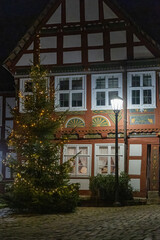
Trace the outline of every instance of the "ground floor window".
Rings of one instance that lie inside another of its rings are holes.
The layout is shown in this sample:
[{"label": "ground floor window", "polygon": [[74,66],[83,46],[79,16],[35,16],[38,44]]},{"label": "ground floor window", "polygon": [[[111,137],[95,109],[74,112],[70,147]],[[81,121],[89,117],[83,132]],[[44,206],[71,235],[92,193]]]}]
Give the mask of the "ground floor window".
[{"label": "ground floor window", "polygon": [[[115,144],[95,144],[95,175],[100,174],[105,174],[103,175],[110,174],[115,174]],[[119,170],[119,172],[124,171],[124,156],[123,158],[124,153],[123,144],[119,144],[118,151]]]},{"label": "ground floor window", "polygon": [[66,161],[75,156],[75,158],[73,162],[72,163],[72,169],[71,176],[90,176],[91,166],[91,145],[77,144],[70,144],[64,146],[63,157],[63,161]]}]

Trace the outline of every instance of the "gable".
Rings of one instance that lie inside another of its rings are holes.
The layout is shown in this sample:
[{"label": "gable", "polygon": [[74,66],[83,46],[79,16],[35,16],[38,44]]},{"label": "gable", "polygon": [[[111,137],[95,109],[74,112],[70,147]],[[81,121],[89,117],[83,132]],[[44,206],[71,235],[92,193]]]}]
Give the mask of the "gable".
[{"label": "gable", "polygon": [[124,14],[117,7],[113,5],[112,1],[106,0],[86,0],[82,1],[78,0],[61,0],[55,9],[50,9],[43,22],[43,24],[39,30],[39,34],[36,35],[34,40],[28,44],[27,48],[22,52],[21,56],[19,55],[15,63],[17,67],[20,67],[32,65],[36,58],[36,54],[40,54],[41,64],[48,65],[58,66],[74,64],[88,65],[94,63],[101,63],[118,61],[142,59],[160,57],[160,51],[147,39],[143,33],[138,30]]}]

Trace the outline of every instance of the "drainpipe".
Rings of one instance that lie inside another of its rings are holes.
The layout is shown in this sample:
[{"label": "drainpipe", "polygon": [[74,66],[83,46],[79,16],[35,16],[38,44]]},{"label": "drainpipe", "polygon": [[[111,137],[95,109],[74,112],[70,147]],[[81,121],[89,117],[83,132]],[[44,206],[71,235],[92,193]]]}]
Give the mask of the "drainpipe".
[{"label": "drainpipe", "polygon": [[123,122],[124,128],[124,170],[127,174],[128,165],[127,167],[127,153],[128,147],[127,132],[127,70],[125,64],[124,66],[123,81],[123,92],[124,108],[124,124]]}]

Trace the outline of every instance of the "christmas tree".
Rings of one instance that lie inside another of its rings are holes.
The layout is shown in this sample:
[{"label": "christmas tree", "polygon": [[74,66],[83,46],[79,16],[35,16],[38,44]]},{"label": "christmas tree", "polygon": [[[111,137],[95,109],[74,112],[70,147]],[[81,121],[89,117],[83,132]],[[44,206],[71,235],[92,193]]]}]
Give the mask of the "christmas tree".
[{"label": "christmas tree", "polygon": [[25,87],[30,94],[24,96],[23,93],[19,92],[20,103],[24,112],[20,113],[18,107],[14,108],[12,112],[15,122],[15,126],[9,137],[9,145],[13,148],[17,155],[17,159],[13,159],[11,154],[6,161],[6,162],[13,171],[14,175],[14,181],[10,190],[6,195],[10,206],[14,209],[22,211],[39,212],[45,213],[48,212],[67,212],[75,210],[78,200],[78,184],[69,184],[69,174],[71,171],[71,163],[72,159],[64,163],[60,163],[61,155],[61,151],[64,144],[69,140],[63,138],[56,140],[56,132],[62,129],[65,115],[58,115],[55,113],[54,100],[54,92],[49,89],[49,80],[47,77],[47,73],[39,64],[31,68],[30,79],[26,83]]}]

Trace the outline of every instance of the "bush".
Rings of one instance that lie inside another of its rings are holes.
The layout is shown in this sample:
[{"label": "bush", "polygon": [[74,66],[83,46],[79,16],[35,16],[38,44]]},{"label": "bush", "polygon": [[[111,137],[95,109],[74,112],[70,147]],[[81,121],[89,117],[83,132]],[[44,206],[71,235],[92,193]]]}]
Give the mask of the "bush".
[{"label": "bush", "polygon": [[47,213],[73,212],[77,206],[79,201],[79,185],[77,184],[72,184],[60,187],[54,193],[50,192],[37,191],[33,192],[28,186],[24,187],[24,183],[21,187],[20,185],[16,190],[14,187],[14,191],[10,191],[3,196],[5,200],[5,201],[11,209],[17,212],[38,213],[42,214]]},{"label": "bush", "polygon": [[[92,193],[92,195],[100,199],[100,200],[104,200],[109,203],[113,203],[115,198],[115,176],[113,175],[104,175],[98,174],[97,176],[93,177],[90,178],[90,189]],[[128,175],[124,173],[121,173],[119,177],[119,201],[122,203],[126,202],[125,201],[133,199],[132,190],[132,188],[129,182],[130,180]]]}]

